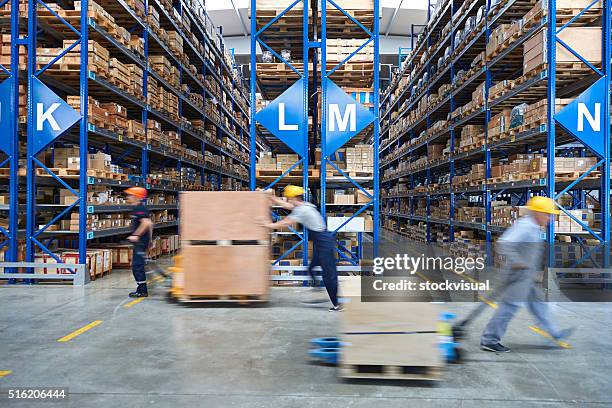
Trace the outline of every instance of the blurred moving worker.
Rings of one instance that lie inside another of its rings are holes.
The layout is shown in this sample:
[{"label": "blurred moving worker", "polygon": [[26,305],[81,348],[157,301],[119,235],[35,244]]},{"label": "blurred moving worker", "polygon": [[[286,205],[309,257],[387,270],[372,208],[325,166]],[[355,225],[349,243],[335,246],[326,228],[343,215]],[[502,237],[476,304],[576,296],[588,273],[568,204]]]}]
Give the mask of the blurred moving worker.
[{"label": "blurred moving worker", "polygon": [[148,297],[148,290],[146,281],[145,264],[146,256],[148,248],[152,240],[153,224],[146,204],[147,194],[147,189],[140,187],[132,187],[125,190],[125,192],[128,196],[128,203],[135,207],[131,213],[132,221],[132,231],[128,239],[133,245],[132,272],[137,284],[137,289],[129,294],[130,297]]},{"label": "blurred moving worker", "polygon": [[499,254],[504,256],[506,260],[503,279],[503,291],[495,313],[486,326],[481,337],[481,348],[486,351],[497,352],[509,352],[510,348],[503,346],[500,342],[510,321],[521,305],[526,305],[531,314],[535,317],[540,327],[551,335],[554,340],[559,341],[571,335],[571,329],[560,330],[552,317],[548,304],[542,301],[540,292],[535,285],[536,271],[542,262],[544,245],[543,230],[554,219],[554,215],[559,213],[553,200],[547,197],[535,196],[528,201],[526,207],[530,213],[520,218],[499,238],[496,249]]},{"label": "blurred moving worker", "polygon": [[309,266],[309,272],[314,281],[314,274],[313,267],[321,266],[323,281],[332,304],[330,311],[341,311],[337,297],[338,285],[338,277],[335,260],[335,247],[336,241],[334,235],[328,231],[322,216],[315,205],[302,199],[305,192],[301,186],[287,185],[282,193],[288,201],[281,200],[273,195],[273,190],[267,190],[271,192],[269,197],[273,204],[292,211],[289,215],[280,221],[273,223],[262,222],[262,226],[271,229],[277,229],[294,225],[300,222],[308,231],[308,236],[313,242],[313,254]]}]

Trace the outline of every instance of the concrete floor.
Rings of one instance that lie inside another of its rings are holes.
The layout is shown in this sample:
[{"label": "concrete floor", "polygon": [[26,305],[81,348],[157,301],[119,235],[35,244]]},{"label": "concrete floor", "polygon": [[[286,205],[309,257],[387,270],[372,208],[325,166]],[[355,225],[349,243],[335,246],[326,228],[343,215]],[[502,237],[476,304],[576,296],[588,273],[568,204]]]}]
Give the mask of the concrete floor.
[{"label": "concrete floor", "polygon": [[[476,322],[466,345],[467,361],[461,365],[450,366],[440,383],[423,383],[368,381],[344,381],[337,378],[335,368],[309,363],[306,355],[311,337],[335,335],[338,314],[325,311],[328,305],[306,306],[299,302],[324,296],[307,288],[276,287],[272,289],[270,303],[265,307],[190,307],[166,303],[162,285],[154,285],[151,297],[128,308],[127,292],[134,287],[130,272],[124,271],[96,281],[82,290],[66,286],[0,287],[0,369],[13,372],[0,379],[0,390],[16,387],[68,387],[71,397],[60,404],[46,402],[43,406],[103,407],[370,407],[378,402],[383,407],[539,407],[546,406],[597,407],[612,406],[612,371],[610,346],[611,308],[608,304],[565,303],[554,306],[563,327],[572,326],[577,330],[570,341],[574,348],[569,350],[555,348],[544,338],[530,330],[531,319],[524,311],[512,322],[505,343],[513,349],[513,353],[498,355],[478,351],[478,335],[490,311]],[[58,339],[95,320],[102,320],[101,324],[65,343],[59,343]],[[39,406],[39,403],[1,401],[0,406]],[[448,308],[463,314],[474,304],[453,304]]]}]

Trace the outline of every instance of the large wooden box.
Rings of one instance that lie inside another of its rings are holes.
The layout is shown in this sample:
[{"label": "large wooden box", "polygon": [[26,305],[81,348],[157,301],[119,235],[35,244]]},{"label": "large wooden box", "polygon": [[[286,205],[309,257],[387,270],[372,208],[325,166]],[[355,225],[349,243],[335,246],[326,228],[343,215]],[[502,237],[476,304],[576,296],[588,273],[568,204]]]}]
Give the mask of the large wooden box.
[{"label": "large wooden box", "polygon": [[263,192],[239,191],[231,192],[181,192],[180,197],[180,233],[182,241],[233,240],[268,240],[269,234],[267,229],[257,225],[256,220],[260,217],[270,220],[269,200]]},{"label": "large wooden box", "polygon": [[340,317],[340,337],[342,344],[339,368],[340,376],[347,378],[422,379],[438,379],[444,363],[438,344],[437,324],[441,310],[440,305],[426,302],[361,302],[361,277],[351,277],[340,281],[340,295],[344,310]]},{"label": "large wooden box", "polygon": [[182,255],[184,274],[184,286],[183,293],[188,296],[264,296],[268,294],[270,265],[269,260],[269,247],[264,245],[243,245],[231,246],[209,245],[184,245],[182,249]]}]

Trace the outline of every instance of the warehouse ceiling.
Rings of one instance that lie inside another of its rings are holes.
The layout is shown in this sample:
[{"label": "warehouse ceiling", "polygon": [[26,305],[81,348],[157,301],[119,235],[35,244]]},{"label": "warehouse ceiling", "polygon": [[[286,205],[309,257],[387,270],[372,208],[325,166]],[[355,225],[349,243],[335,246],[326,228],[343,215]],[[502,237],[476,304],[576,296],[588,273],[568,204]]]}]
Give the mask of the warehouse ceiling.
[{"label": "warehouse ceiling", "polygon": [[[427,18],[427,11],[428,3],[434,0],[380,0],[381,9],[380,32],[382,36],[381,41],[381,53],[397,53],[397,47],[385,47],[385,42],[392,37],[409,37],[411,33],[411,25],[424,24]],[[216,25],[222,28],[223,37],[248,37],[250,33],[250,25],[249,12],[250,0],[206,0],[205,4],[207,11]],[[246,47],[235,47],[240,51],[246,49],[248,54],[248,46]],[[238,38],[232,38],[233,42],[237,42]],[[396,52],[387,52],[394,49]]]}]

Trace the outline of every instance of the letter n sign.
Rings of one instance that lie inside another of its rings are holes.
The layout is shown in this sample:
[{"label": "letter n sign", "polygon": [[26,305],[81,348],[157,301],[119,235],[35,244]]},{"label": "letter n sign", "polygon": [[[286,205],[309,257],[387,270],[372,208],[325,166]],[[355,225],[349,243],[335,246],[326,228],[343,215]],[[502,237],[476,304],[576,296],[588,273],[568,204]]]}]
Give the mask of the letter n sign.
[{"label": "letter n sign", "polygon": [[56,139],[81,119],[81,115],[45,85],[37,78],[33,78],[32,100],[31,104],[33,111],[32,117],[33,121],[32,127],[33,131],[33,152],[35,154],[43,150]]},{"label": "letter n sign", "polygon": [[326,155],[332,154],[376,119],[372,112],[360,104],[330,80],[326,80],[326,89],[327,111],[325,135],[326,139]]},{"label": "letter n sign", "polygon": [[556,121],[571,134],[601,157],[604,157],[604,125],[608,119],[603,117],[603,108],[605,101],[605,95],[606,91],[605,82],[605,78],[601,78],[587,89],[574,100],[555,115]]},{"label": "letter n sign", "polygon": [[302,157],[307,153],[305,147],[305,139],[307,136],[304,103],[304,79],[300,79],[267,106],[255,115],[255,120],[267,129],[275,136],[295,152]]}]

